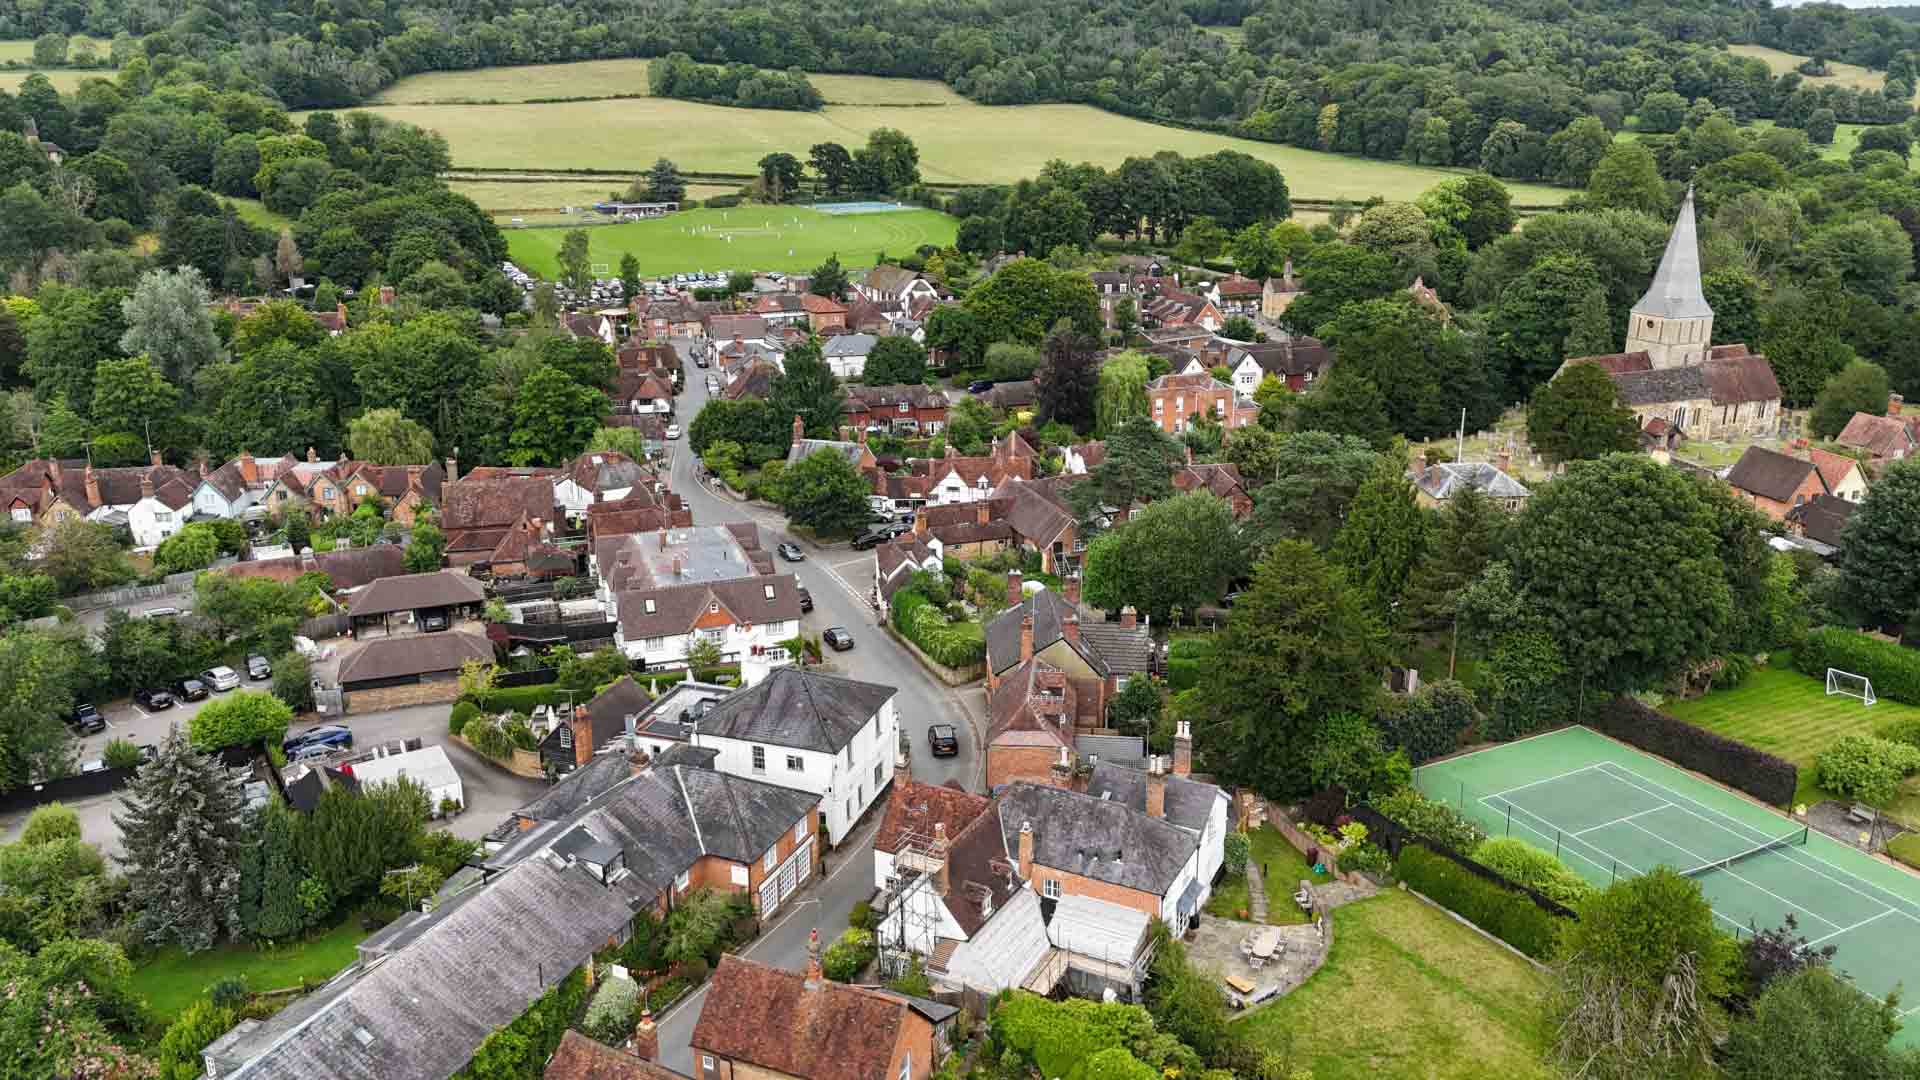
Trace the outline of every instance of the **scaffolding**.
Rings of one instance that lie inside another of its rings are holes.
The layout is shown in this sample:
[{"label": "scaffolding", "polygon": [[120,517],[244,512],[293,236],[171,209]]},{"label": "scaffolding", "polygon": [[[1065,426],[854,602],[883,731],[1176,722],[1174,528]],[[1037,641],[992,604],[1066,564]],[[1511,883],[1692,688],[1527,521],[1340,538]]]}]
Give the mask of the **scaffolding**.
[{"label": "scaffolding", "polygon": [[[932,888],[937,895],[940,881],[945,877],[948,844],[943,825],[936,825],[932,832],[911,828],[899,833],[891,874],[881,895],[878,946],[879,969],[884,978],[897,978],[908,970],[916,956],[930,966],[939,924],[937,903],[914,903],[909,899],[917,889]],[[925,953],[913,949],[914,942],[925,942]]]}]

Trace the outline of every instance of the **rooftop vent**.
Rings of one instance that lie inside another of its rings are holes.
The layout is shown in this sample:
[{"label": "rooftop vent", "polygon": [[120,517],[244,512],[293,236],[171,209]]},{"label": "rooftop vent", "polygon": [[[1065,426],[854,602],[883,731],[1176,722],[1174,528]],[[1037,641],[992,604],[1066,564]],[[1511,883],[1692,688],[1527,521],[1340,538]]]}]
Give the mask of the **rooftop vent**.
[{"label": "rooftop vent", "polygon": [[370,1047],[374,1040],[372,1034],[363,1027],[356,1026],[352,1032],[353,1037],[362,1047]]}]

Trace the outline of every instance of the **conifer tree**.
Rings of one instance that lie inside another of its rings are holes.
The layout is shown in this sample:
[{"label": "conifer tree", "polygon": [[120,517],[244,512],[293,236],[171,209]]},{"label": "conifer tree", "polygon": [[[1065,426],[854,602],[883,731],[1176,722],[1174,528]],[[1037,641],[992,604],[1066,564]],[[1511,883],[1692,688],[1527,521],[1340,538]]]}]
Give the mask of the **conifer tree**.
[{"label": "conifer tree", "polygon": [[134,928],[153,944],[177,944],[190,953],[205,949],[237,930],[243,795],[217,758],[195,752],[182,728],[176,723],[162,742],[154,759],[140,769],[128,790],[124,812],[112,816],[123,833],[125,852],[120,859],[127,868]]}]

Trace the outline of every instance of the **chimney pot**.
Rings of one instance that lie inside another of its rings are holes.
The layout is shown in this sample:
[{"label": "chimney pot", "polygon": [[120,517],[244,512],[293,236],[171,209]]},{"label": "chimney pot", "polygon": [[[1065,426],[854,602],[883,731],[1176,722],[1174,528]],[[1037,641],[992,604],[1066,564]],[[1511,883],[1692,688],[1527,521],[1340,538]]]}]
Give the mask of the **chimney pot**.
[{"label": "chimney pot", "polygon": [[1014,570],[1008,573],[1008,583],[1007,602],[1009,606],[1017,606],[1023,602],[1024,596],[1022,584],[1023,574],[1018,570]]},{"label": "chimney pot", "polygon": [[163,463],[161,452],[157,450],[150,450],[150,464],[154,467],[160,467]]},{"label": "chimney pot", "polygon": [[930,531],[927,510],[923,507],[915,512],[913,528],[914,536],[923,537]]},{"label": "chimney pot", "polygon": [[310,464],[318,461],[316,449],[311,445],[307,448],[306,455],[306,459]]},{"label": "chimney pot", "polygon": [[457,466],[457,458],[450,455],[445,460],[445,482],[452,482],[458,479]]},{"label": "chimney pot", "polygon": [[1033,828],[1030,821],[1023,821],[1019,832],[1018,849],[1018,872],[1022,881],[1032,881],[1035,843]]},{"label": "chimney pot", "polygon": [[1185,777],[1191,775],[1192,741],[1190,723],[1186,721],[1178,721],[1173,746],[1173,773],[1177,776]]},{"label": "chimney pot", "polygon": [[1149,766],[1147,778],[1146,811],[1149,816],[1156,818],[1165,818],[1165,799],[1166,777],[1162,757],[1152,755],[1149,759]]},{"label": "chimney pot", "polygon": [[632,1038],[632,1050],[635,1056],[647,1061],[656,1061],[658,1057],[658,1041],[657,1028],[650,1009],[643,1009],[642,1016]]},{"label": "chimney pot", "polygon": [[817,927],[811,930],[807,950],[808,957],[805,980],[806,985],[810,988],[817,987],[823,978],[820,958],[821,952]]},{"label": "chimney pot", "polygon": [[1126,605],[1120,610],[1120,627],[1125,628],[1134,628],[1137,624],[1137,610],[1131,605]]},{"label": "chimney pot", "polygon": [[1896,392],[1889,394],[1886,415],[1893,417],[1901,416],[1904,402],[1904,398],[1902,394]]}]

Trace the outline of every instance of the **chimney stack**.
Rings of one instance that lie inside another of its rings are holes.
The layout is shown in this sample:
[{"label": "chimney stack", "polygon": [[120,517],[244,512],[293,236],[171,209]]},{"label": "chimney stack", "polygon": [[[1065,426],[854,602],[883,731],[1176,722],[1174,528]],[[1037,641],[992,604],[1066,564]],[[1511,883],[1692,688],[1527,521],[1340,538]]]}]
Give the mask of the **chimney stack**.
[{"label": "chimney stack", "polygon": [[950,879],[948,865],[948,851],[949,843],[944,822],[936,822],[934,826],[934,855],[938,862],[934,883],[936,894],[941,897],[947,896],[950,889]]},{"label": "chimney stack", "polygon": [[956,448],[949,442],[945,447],[944,457],[948,460],[954,459],[958,456]]},{"label": "chimney stack", "polygon": [[1146,811],[1149,816],[1156,818],[1165,818],[1165,796],[1166,778],[1164,770],[1164,758],[1155,754],[1149,757],[1148,766],[1146,804]]},{"label": "chimney stack", "polygon": [[1008,573],[1007,602],[1010,608],[1021,604],[1024,598],[1022,585],[1023,581],[1022,571],[1016,569]]},{"label": "chimney stack", "polygon": [[1900,417],[1902,413],[1904,398],[1902,394],[1895,392],[1889,394],[1886,411],[1886,415],[1890,417]]},{"label": "chimney stack", "polygon": [[379,290],[379,301],[382,306],[391,306],[395,299],[395,290],[393,286],[389,285],[382,285]]},{"label": "chimney stack", "polygon": [[445,473],[444,482],[450,483],[458,479],[457,464],[457,457],[450,455],[445,460]]},{"label": "chimney stack", "polygon": [[811,930],[807,950],[808,958],[805,979],[805,984],[809,989],[818,987],[823,977],[820,958],[821,952],[817,926]]},{"label": "chimney stack", "polygon": [[1034,651],[1034,620],[1030,612],[1023,615],[1021,623],[1021,635],[1020,658],[1022,663],[1032,659]]},{"label": "chimney stack", "polygon": [[1074,761],[1070,749],[1064,745],[1059,748],[1058,758],[1049,768],[1049,783],[1053,786],[1070,790],[1073,786]]},{"label": "chimney stack", "polygon": [[588,709],[584,706],[578,706],[573,711],[571,722],[574,753],[576,766],[584,766],[590,762],[594,752]]},{"label": "chimney stack", "polygon": [[928,513],[923,506],[915,512],[912,533],[917,537],[925,537],[929,530]]},{"label": "chimney stack", "polygon": [[1121,609],[1119,623],[1122,628],[1131,629],[1137,625],[1137,610],[1131,605],[1126,605]]},{"label": "chimney stack", "polygon": [[142,500],[154,498],[155,486],[152,471],[142,473],[140,480],[140,495]]},{"label": "chimney stack", "polygon": [[85,494],[91,508],[96,508],[102,505],[101,491],[99,487],[96,473],[90,461],[86,466],[83,474]]},{"label": "chimney stack", "polygon": [[643,1009],[641,1019],[632,1036],[631,1047],[634,1056],[646,1061],[657,1061],[659,1051],[657,1029],[650,1009]]},{"label": "chimney stack", "polygon": [[1035,843],[1033,830],[1030,821],[1022,821],[1018,842],[1018,873],[1023,882],[1032,880]]},{"label": "chimney stack", "polygon": [[163,464],[162,456],[160,451],[150,449],[150,465],[157,468]]},{"label": "chimney stack", "polygon": [[990,500],[981,500],[976,503],[976,521],[979,526],[986,526],[990,524],[991,510]]},{"label": "chimney stack", "polygon": [[1080,625],[1078,615],[1070,612],[1063,621],[1063,635],[1070,644],[1078,644],[1080,637]]},{"label": "chimney stack", "polygon": [[346,305],[343,301],[336,302],[336,314],[338,319],[344,329],[348,317]]},{"label": "chimney stack", "polygon": [[1185,464],[1191,466],[1193,463],[1193,450],[1191,445],[1186,445],[1184,448]]},{"label": "chimney stack", "polygon": [[306,460],[310,463],[315,463],[318,461],[316,449],[311,445],[307,448],[306,455]]},{"label": "chimney stack", "polygon": [[1081,579],[1077,573],[1069,575],[1064,578],[1062,587],[1064,596],[1071,604],[1078,605],[1081,600]]},{"label": "chimney stack", "polygon": [[793,418],[791,444],[796,446],[804,440],[805,436],[805,427],[803,419],[798,413]]},{"label": "chimney stack", "polygon": [[209,474],[209,465],[208,460],[204,452],[197,456],[196,461],[197,471],[199,476],[204,480]]},{"label": "chimney stack", "polygon": [[1192,740],[1189,721],[1178,721],[1173,746],[1173,774],[1185,778],[1191,774]]},{"label": "chimney stack", "polygon": [[1501,472],[1506,472],[1510,471],[1512,462],[1512,453],[1510,449],[1502,449],[1496,456],[1496,466]]}]

